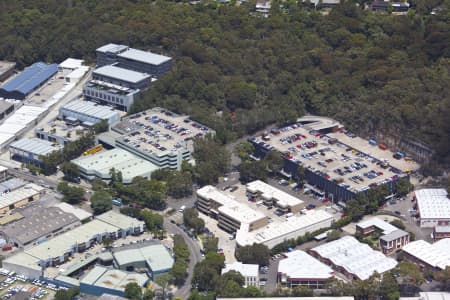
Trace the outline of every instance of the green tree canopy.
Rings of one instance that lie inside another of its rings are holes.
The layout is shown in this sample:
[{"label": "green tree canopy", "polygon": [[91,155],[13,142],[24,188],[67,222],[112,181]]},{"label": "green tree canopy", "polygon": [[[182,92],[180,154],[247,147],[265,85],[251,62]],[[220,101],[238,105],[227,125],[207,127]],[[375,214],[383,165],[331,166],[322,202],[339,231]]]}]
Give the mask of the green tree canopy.
[{"label": "green tree canopy", "polygon": [[112,197],[108,192],[104,191],[96,191],[92,196],[90,199],[91,205],[92,208],[95,215],[101,214],[109,210],[111,210],[112,206]]}]

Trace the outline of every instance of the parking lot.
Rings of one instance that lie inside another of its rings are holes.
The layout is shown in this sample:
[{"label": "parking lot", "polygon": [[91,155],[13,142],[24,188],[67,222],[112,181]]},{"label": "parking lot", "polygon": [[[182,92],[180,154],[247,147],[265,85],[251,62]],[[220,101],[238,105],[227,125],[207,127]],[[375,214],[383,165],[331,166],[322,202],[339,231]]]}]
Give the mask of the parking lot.
[{"label": "parking lot", "polygon": [[53,299],[55,292],[59,289],[67,289],[63,287],[58,287],[53,284],[48,284],[42,281],[36,280],[31,282],[24,276],[16,274],[5,269],[0,269],[0,298],[3,299],[21,300],[26,299],[34,300],[35,299]]}]

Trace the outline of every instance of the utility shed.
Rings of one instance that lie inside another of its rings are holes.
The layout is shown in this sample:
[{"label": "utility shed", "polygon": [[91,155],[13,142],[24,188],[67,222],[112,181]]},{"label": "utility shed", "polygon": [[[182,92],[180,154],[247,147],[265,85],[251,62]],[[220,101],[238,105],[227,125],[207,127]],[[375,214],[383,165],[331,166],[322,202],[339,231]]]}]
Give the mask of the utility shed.
[{"label": "utility shed", "polygon": [[47,64],[43,62],[38,62],[26,68],[20,73],[7,82],[0,86],[0,97],[23,100],[29,94],[41,86],[49,79],[58,71],[58,64]]}]

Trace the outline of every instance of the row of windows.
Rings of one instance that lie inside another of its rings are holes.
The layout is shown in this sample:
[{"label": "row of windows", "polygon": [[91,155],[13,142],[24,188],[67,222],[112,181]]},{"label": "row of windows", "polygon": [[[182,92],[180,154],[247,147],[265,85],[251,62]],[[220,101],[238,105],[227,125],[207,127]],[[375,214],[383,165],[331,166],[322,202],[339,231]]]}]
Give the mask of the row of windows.
[{"label": "row of windows", "polygon": [[86,95],[94,97],[105,100],[106,101],[123,104],[123,99],[122,99],[118,97],[100,93],[96,91],[91,91],[87,89],[86,88],[85,93]]}]

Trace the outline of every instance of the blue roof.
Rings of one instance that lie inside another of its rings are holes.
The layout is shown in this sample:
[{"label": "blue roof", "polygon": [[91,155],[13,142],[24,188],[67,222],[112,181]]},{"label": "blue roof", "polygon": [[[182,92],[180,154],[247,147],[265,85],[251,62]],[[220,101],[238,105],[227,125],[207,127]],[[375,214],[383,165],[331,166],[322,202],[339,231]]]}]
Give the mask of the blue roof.
[{"label": "blue roof", "polygon": [[37,87],[54,75],[58,70],[58,64],[47,64],[42,62],[38,62],[26,68],[19,74],[9,81],[0,86],[0,90],[1,89],[7,92],[17,91],[22,93],[26,95],[33,91]]}]

